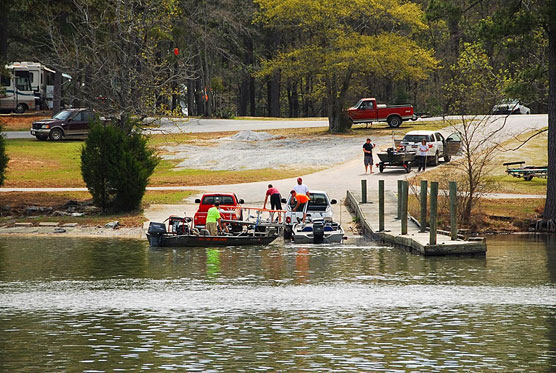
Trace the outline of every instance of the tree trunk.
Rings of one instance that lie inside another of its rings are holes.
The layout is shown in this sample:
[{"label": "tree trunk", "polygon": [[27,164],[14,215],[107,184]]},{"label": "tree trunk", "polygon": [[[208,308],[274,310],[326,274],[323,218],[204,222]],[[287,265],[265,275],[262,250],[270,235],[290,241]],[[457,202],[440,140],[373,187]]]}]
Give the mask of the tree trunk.
[{"label": "tree trunk", "polygon": [[250,115],[252,116],[256,116],[256,99],[255,82],[255,78],[251,77],[249,83],[249,93],[250,111]]},{"label": "tree trunk", "polygon": [[297,92],[297,82],[293,82],[293,83],[288,84],[287,92],[288,100],[288,116],[291,118],[298,117],[299,115],[299,100]]},{"label": "tree trunk", "polygon": [[194,83],[192,79],[188,79],[187,82],[187,98],[188,112],[188,116],[197,115],[195,114],[194,99]]},{"label": "tree trunk", "polygon": [[280,74],[281,73],[277,72],[272,75],[270,80],[268,83],[268,115],[271,117],[280,117]]},{"label": "tree trunk", "polygon": [[549,67],[549,88],[548,111],[548,175],[547,190],[544,214],[544,219],[549,219],[556,220],[556,20],[549,20],[548,31],[549,46],[548,51],[549,57],[548,61]]},{"label": "tree trunk", "polygon": [[0,1],[0,58],[1,68],[7,62],[8,44],[8,1]]},{"label": "tree trunk", "polygon": [[246,76],[242,79],[240,86],[239,87],[238,110],[238,115],[243,116],[247,115],[247,110],[249,98],[249,78],[250,77]]},{"label": "tree trunk", "polygon": [[329,121],[329,131],[332,133],[337,133],[344,132],[351,128],[352,122],[344,109],[347,90],[348,90],[352,74],[351,70],[348,70],[343,78],[340,88],[338,84],[339,77],[335,74],[326,78],[327,92],[327,102],[326,102]]},{"label": "tree trunk", "polygon": [[60,112],[61,108],[61,93],[62,77],[62,73],[59,68],[57,68],[54,76],[53,109],[53,115],[55,115]]}]

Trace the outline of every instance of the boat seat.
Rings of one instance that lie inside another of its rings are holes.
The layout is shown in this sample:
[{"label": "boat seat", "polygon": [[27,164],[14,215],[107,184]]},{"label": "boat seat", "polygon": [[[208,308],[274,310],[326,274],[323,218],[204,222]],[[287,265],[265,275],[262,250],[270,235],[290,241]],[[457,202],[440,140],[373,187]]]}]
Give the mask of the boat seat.
[{"label": "boat seat", "polygon": [[201,229],[200,231],[200,235],[205,236],[209,236],[210,234],[208,230],[206,229]]}]

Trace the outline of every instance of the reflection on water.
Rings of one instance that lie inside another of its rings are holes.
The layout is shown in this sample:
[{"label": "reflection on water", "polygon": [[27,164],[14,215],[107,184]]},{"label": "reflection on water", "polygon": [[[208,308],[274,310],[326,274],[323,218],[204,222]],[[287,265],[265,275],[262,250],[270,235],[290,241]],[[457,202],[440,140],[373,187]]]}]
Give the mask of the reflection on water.
[{"label": "reflection on water", "polygon": [[150,249],[144,241],[105,239],[62,239],[0,238],[0,370],[13,371],[174,369],[179,370],[263,370],[320,371],[327,370],[386,371],[497,370],[554,371],[556,367],[556,238],[548,236],[503,236],[489,239],[487,257],[448,257],[426,258],[368,242],[354,242],[339,246],[284,246],[280,242],[264,248]]}]

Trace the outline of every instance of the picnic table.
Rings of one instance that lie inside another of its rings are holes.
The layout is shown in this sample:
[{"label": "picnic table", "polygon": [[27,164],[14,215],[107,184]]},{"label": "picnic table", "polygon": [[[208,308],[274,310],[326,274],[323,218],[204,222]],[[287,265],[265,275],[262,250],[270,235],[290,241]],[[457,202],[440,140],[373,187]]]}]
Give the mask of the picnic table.
[{"label": "picnic table", "polygon": [[524,180],[529,181],[533,179],[533,177],[547,178],[548,170],[548,166],[525,166],[526,161],[520,161],[518,162],[508,162],[503,164],[506,168],[505,172],[509,175],[519,178],[523,178]]}]

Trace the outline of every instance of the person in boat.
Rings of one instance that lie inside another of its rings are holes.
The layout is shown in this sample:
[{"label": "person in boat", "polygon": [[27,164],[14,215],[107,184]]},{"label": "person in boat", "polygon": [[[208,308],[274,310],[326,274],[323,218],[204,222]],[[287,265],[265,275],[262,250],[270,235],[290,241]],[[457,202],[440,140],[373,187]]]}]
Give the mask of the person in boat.
[{"label": "person in boat", "polygon": [[305,206],[307,202],[308,202],[310,198],[307,194],[300,194],[298,193],[294,190],[291,191],[292,198],[295,198],[296,202],[296,206],[291,210],[295,212],[299,209],[303,210],[303,214],[302,223],[305,223],[306,217],[306,213]]},{"label": "person in boat", "polygon": [[[281,195],[277,188],[273,187],[273,185],[272,184],[268,184],[268,188],[266,192],[265,198],[263,206],[263,209],[266,209],[266,206],[269,195],[270,197],[271,210],[282,210],[281,201]],[[281,222],[281,216],[282,215],[278,214],[278,222]]]},{"label": "person in boat", "polygon": [[218,226],[222,230],[221,214],[219,210],[220,202],[216,200],[213,207],[209,208],[206,219],[206,228],[211,236],[218,236]]}]

